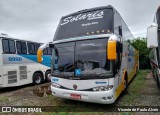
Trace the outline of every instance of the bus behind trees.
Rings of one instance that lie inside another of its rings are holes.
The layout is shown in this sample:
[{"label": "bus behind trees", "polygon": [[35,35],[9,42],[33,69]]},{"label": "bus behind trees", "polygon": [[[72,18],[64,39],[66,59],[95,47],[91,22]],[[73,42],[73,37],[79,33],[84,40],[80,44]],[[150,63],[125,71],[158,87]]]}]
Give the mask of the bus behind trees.
[{"label": "bus behind trees", "polygon": [[[96,103],[100,103],[105,104],[114,103],[121,93],[126,90],[129,83],[136,73],[139,67],[138,64],[138,51],[125,41],[128,39],[134,39],[130,31],[118,12],[111,6],[105,6],[107,7],[102,7],[87,9],[62,17],[58,26],[52,43],[46,44],[53,48],[52,55],[51,70],[51,90],[53,95],[58,97],[76,100]],[[41,56],[43,48],[38,49],[38,57],[40,63],[42,61]]]},{"label": "bus behind trees", "polygon": [[9,87],[18,86],[31,83],[38,84],[42,83],[45,79],[48,79],[49,74],[50,76],[50,70],[51,50],[52,49],[48,48],[43,51],[44,54],[43,59],[44,57],[43,63],[39,64],[38,62],[37,64],[37,58],[36,54],[39,47],[42,43],[33,42],[24,40],[17,39],[9,36],[5,34],[0,34],[0,88],[5,87]]},{"label": "bus behind trees", "polygon": [[159,7],[156,12],[155,15],[154,20],[151,26],[149,28],[148,26],[147,33],[147,47],[151,49],[150,56],[149,54],[151,66],[153,74],[156,79],[158,87],[160,88],[160,7]]}]

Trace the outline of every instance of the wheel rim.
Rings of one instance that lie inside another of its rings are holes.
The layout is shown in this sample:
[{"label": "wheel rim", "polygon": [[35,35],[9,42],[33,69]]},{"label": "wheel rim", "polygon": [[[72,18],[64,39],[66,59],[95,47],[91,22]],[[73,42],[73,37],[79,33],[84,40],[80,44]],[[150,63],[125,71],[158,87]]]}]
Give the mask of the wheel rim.
[{"label": "wheel rim", "polygon": [[35,81],[36,83],[40,83],[41,81],[41,75],[40,77],[39,75],[35,77]]},{"label": "wheel rim", "polygon": [[51,75],[50,72],[47,76],[48,79],[51,80]]}]

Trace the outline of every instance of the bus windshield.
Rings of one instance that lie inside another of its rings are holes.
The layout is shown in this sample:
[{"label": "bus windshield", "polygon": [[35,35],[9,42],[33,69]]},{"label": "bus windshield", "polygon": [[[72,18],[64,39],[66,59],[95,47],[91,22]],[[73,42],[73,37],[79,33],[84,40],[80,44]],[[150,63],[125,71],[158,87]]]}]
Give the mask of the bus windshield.
[{"label": "bus windshield", "polygon": [[105,34],[113,32],[113,9],[105,8],[107,9],[95,10],[94,10],[86,12],[82,12],[67,16],[62,18],[57,29],[54,37],[54,41],[59,40],[70,38],[74,38],[76,37],[92,35]]},{"label": "bus windshield", "polygon": [[111,63],[107,58],[106,55],[106,50],[108,39],[109,38],[98,38],[98,39],[72,42],[68,43],[55,44],[52,56],[52,69],[53,75],[59,77],[63,77],[67,78],[68,77],[81,76],[81,79],[83,76],[86,80],[89,77],[93,79],[94,78],[104,77],[104,78],[112,76]]}]

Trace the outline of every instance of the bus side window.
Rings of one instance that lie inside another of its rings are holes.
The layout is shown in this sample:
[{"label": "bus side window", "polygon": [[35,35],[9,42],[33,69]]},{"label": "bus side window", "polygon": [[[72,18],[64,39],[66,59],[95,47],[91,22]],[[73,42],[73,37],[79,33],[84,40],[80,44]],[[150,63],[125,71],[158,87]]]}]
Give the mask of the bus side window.
[{"label": "bus side window", "polygon": [[117,59],[115,61],[115,73],[118,73],[120,69],[122,58],[122,44],[119,42],[117,42],[117,49],[116,47],[117,51]]},{"label": "bus side window", "polygon": [[38,49],[40,46],[40,44],[35,44],[35,53],[37,53]]},{"label": "bus side window", "polygon": [[43,51],[43,55],[47,55],[47,49],[46,47]]},{"label": "bus side window", "polygon": [[5,53],[9,53],[9,44],[7,39],[3,39],[2,41],[3,47],[3,52]]},{"label": "bus side window", "polygon": [[20,41],[16,41],[16,43],[17,53],[20,54],[22,53],[22,49],[21,42]]},{"label": "bus side window", "polygon": [[12,52],[12,54],[16,52],[15,45],[15,41],[13,40],[9,40],[9,50],[11,54]]},{"label": "bus side window", "polygon": [[48,55],[51,55],[52,53],[52,49],[51,48],[47,48],[48,52]]},{"label": "bus side window", "polygon": [[27,54],[27,49],[26,42],[21,42],[22,49],[22,53],[25,54]]},{"label": "bus side window", "polygon": [[28,53],[31,54],[35,54],[35,50],[34,43],[28,43]]},{"label": "bus side window", "polygon": [[114,14],[114,33],[118,36],[122,36],[122,25],[121,18],[120,14],[116,11]]}]

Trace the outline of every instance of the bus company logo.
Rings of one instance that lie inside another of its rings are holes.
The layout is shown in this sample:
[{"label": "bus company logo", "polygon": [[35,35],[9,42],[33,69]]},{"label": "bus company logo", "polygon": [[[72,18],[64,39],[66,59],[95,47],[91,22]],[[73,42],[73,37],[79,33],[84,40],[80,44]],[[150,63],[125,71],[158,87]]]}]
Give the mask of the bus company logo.
[{"label": "bus company logo", "polygon": [[101,82],[97,81],[94,83],[99,84],[107,84],[107,82]]},{"label": "bus company logo", "polygon": [[75,89],[77,89],[77,85],[74,84],[73,87]]},{"label": "bus company logo", "polygon": [[86,20],[84,19],[91,20],[103,18],[104,14],[104,11],[95,11],[97,12],[93,12],[86,14],[80,14],[75,16],[71,16],[66,18],[62,20],[61,25],[64,25],[68,23],[75,22],[81,20]]},{"label": "bus company logo", "polygon": [[60,80],[56,78],[54,78],[53,77],[52,82],[58,82]]},{"label": "bus company logo", "polygon": [[22,61],[22,58],[20,57],[8,57],[8,61]]}]

